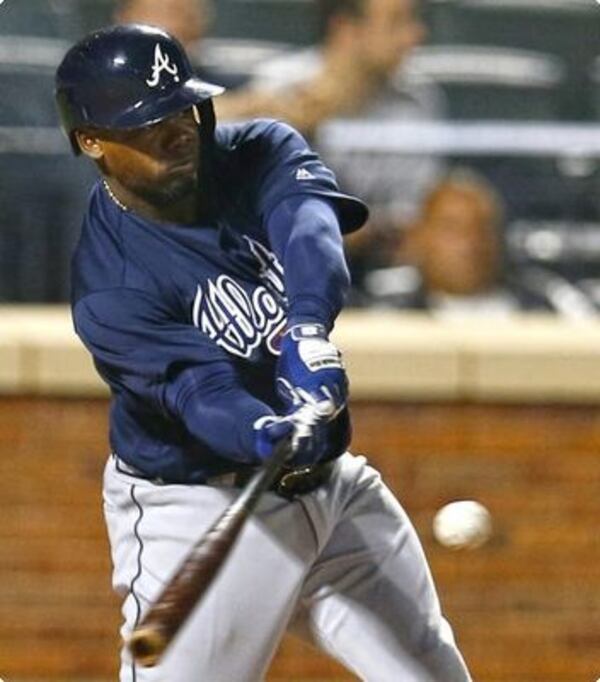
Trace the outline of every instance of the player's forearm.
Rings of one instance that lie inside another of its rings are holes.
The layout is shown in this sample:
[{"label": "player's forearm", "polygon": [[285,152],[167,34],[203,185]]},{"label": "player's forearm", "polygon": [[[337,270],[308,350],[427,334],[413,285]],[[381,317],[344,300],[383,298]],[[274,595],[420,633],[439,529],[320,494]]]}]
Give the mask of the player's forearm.
[{"label": "player's forearm", "polygon": [[182,422],[190,434],[220,456],[242,462],[256,462],[258,458],[255,452],[255,436],[254,423],[261,417],[274,414],[270,407],[250,394],[239,385],[229,370],[215,372],[210,375],[199,374],[197,368],[190,368],[182,373],[166,390],[164,400],[168,411]]},{"label": "player's forearm", "polygon": [[320,322],[330,329],[343,305],[350,283],[350,278],[344,255],[342,238],[335,209],[326,201],[317,197],[293,197],[279,204],[271,216],[268,227],[272,245],[284,265],[286,290],[289,303],[288,321],[290,325],[306,322]]}]

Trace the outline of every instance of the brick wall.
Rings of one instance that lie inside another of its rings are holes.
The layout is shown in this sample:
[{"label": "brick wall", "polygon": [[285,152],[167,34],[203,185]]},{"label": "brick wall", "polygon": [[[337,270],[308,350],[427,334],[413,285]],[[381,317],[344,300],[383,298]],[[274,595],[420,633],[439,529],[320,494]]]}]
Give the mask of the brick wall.
[{"label": "brick wall", "polygon": [[[596,407],[392,404],[356,404],[354,451],[363,452],[378,466],[411,515],[420,532],[445,606],[476,679],[482,682],[591,682],[600,675],[600,538],[597,528],[600,514],[600,416]],[[115,679],[119,603],[110,594],[107,548],[100,512],[100,477],[107,449],[105,400],[82,400],[0,397],[0,669],[0,676],[9,682],[17,679],[72,680]],[[429,524],[436,509],[448,500],[473,497],[486,504],[494,516],[496,532],[488,546],[471,553],[451,553],[433,543]],[[270,681],[354,679],[333,663],[288,640],[273,664]]]}]

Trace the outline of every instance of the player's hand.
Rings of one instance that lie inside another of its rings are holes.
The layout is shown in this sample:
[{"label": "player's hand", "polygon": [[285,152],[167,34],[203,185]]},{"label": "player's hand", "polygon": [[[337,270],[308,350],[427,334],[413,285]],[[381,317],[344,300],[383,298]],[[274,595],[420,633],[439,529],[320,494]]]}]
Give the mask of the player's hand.
[{"label": "player's hand", "polygon": [[304,405],[285,416],[272,415],[259,418],[254,424],[255,434],[255,452],[261,460],[266,460],[272,456],[278,443],[287,437],[291,435],[294,455],[290,463],[296,466],[312,464],[320,460],[327,452],[327,424],[331,417],[331,405],[328,400],[321,403],[312,403]]},{"label": "player's hand", "polygon": [[305,323],[296,325],[287,330],[281,341],[281,353],[277,367],[277,391],[279,396],[290,410],[308,404],[322,404],[327,400],[330,404],[331,420],[345,407],[348,396],[348,383],[340,352],[328,339],[325,327],[320,324]]}]

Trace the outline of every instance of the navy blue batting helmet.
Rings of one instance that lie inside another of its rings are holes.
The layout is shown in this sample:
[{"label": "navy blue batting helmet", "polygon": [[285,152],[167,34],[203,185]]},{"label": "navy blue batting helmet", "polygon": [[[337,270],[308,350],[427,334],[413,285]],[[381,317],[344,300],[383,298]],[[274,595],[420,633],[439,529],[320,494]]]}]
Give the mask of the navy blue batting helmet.
[{"label": "navy blue batting helmet", "polygon": [[158,27],[136,24],[114,26],[93,32],[74,45],[66,54],[56,72],[56,99],[62,123],[76,154],[80,152],[74,133],[78,129],[89,127],[108,130],[137,128],[155,123],[197,104],[210,103],[211,98],[222,93],[225,88],[203,81],[195,76],[184,49],[176,39]]}]

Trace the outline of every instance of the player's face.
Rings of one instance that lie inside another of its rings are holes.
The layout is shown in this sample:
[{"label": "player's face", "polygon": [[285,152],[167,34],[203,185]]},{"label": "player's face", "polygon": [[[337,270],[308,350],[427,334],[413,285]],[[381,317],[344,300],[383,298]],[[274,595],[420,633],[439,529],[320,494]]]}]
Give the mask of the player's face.
[{"label": "player's face", "polygon": [[133,130],[104,132],[99,135],[98,143],[101,151],[98,160],[106,177],[116,180],[120,185],[135,196],[155,206],[164,206],[183,199],[197,189],[199,165],[199,130],[192,109],[168,118],[156,124]]},{"label": "player's face", "polygon": [[378,71],[384,75],[388,75],[392,73],[412,49],[423,41],[425,30],[417,14],[415,0],[366,0],[364,12],[359,24],[359,31],[358,39],[361,43],[361,50],[363,55],[370,63],[373,69]]}]

